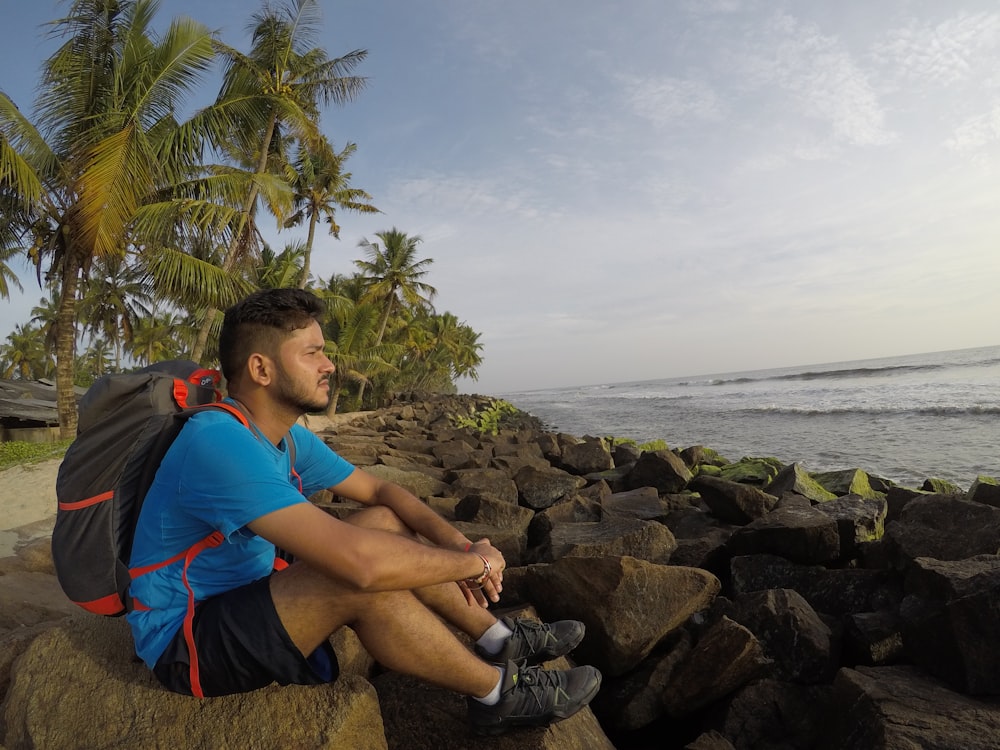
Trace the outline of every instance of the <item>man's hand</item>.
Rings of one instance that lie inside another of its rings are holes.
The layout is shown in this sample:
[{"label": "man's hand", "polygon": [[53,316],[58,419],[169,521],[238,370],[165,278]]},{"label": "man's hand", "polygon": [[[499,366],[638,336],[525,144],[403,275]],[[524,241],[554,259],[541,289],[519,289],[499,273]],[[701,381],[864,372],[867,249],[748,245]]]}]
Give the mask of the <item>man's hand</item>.
[{"label": "man's hand", "polygon": [[486,608],[490,602],[498,603],[502,591],[503,571],[507,565],[500,550],[492,546],[488,538],[484,538],[471,545],[469,551],[480,555],[490,562],[490,575],[480,584],[475,584],[468,580],[458,582],[470,606],[477,605]]}]

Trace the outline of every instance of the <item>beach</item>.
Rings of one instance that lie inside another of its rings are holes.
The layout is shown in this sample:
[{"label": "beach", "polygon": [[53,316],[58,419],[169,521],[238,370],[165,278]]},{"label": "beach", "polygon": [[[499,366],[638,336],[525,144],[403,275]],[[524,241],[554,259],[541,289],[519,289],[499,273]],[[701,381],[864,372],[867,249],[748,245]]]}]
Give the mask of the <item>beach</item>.
[{"label": "beach", "polygon": [[56,509],[55,483],[61,459],[57,458],[36,463],[13,467],[0,472],[0,484],[2,500],[2,511],[0,515],[0,558],[12,556],[18,547],[40,538],[50,536],[55,519]]}]

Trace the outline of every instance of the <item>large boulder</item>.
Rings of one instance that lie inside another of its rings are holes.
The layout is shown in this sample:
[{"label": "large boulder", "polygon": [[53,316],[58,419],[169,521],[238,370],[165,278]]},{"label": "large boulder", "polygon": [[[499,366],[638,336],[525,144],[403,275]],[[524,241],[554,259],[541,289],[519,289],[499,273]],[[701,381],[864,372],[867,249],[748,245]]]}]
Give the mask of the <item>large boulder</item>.
[{"label": "large boulder", "polygon": [[531,465],[526,465],[518,471],[514,477],[514,481],[517,486],[520,504],[533,510],[544,510],[563,498],[582,488],[587,482],[584,478],[552,467],[541,469]]},{"label": "large boulder", "polygon": [[954,496],[927,495],[912,498],[899,512],[898,519],[887,524],[885,536],[894,553],[896,564],[902,568],[907,567],[917,557],[929,557],[941,560],[958,560],[983,554],[995,554],[1000,547],[1000,509]]},{"label": "large boulder", "polygon": [[863,748],[867,750],[895,750],[929,748],[972,750],[995,750],[1000,732],[1000,702],[996,699],[979,699],[954,692],[913,666],[843,668],[833,683],[833,698],[825,713],[824,730],[815,747],[819,750],[842,750],[846,748]]},{"label": "large boulder", "polygon": [[805,507],[785,507],[775,510],[735,531],[725,547],[733,555],[741,555],[769,553],[803,564],[820,564],[832,562],[840,557],[840,541],[836,520],[807,504]]},{"label": "large boulder", "polygon": [[588,557],[621,556],[626,555],[656,563],[667,564],[678,544],[669,529],[661,523],[612,516],[598,522],[586,523],[563,523],[554,525],[549,532],[547,541],[542,544],[543,556],[540,561],[549,562],[565,556]]},{"label": "large boulder", "polygon": [[966,693],[1000,695],[1000,646],[995,635],[1000,631],[1000,555],[983,555],[959,561],[943,561],[918,557],[913,563],[905,585],[906,596],[900,608],[901,627],[905,652],[912,662],[945,681],[955,689]]},{"label": "large boulder", "polygon": [[684,489],[694,476],[681,458],[670,450],[644,451],[624,477],[625,489],[635,489],[641,487],[652,487],[661,493],[676,493]]},{"label": "large boulder", "polygon": [[813,502],[823,502],[834,499],[836,495],[823,487],[797,462],[784,466],[765,488],[768,493],[779,497],[788,491],[807,498]]},{"label": "large boulder", "polygon": [[699,475],[689,484],[689,489],[699,493],[704,503],[716,517],[725,522],[740,525],[745,525],[766,515],[777,505],[778,498],[754,486],[717,477]]},{"label": "large boulder", "polygon": [[201,700],[172,693],[161,687],[146,667],[134,658],[131,638],[125,622],[80,615],[53,626],[34,639],[14,665],[3,713],[4,743],[11,748],[37,748],[130,750],[139,747],[180,747],[196,750],[242,749],[247,747],[372,748],[387,748],[375,689],[360,676],[344,674],[332,685],[273,687],[239,695]]},{"label": "large boulder", "polygon": [[665,637],[685,623],[691,615],[708,608],[722,586],[716,577],[701,569],[662,565],[624,556],[596,558],[566,557],[553,563],[528,566],[524,572],[529,597],[544,620],[577,619],[585,623],[588,632],[574,655],[583,662],[594,664],[607,676],[622,675],[638,665]]}]

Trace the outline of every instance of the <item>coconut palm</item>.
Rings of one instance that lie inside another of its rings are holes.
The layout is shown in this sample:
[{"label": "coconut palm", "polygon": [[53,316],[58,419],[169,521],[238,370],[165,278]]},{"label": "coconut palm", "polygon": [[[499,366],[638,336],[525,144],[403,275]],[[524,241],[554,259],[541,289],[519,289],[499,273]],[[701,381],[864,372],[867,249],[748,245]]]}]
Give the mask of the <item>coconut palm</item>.
[{"label": "coconut palm", "polygon": [[305,252],[304,245],[300,242],[288,244],[282,252],[276,255],[270,247],[266,246],[262,249],[259,264],[256,270],[256,283],[259,288],[286,288],[295,286],[300,276]]},{"label": "coconut palm", "polygon": [[44,347],[39,331],[27,324],[18,324],[13,332],[9,334],[5,343],[0,346],[0,364],[3,379],[10,379],[16,375],[24,380],[37,379],[47,375],[51,358]]},{"label": "coconut palm", "polygon": [[[331,400],[326,413],[331,416],[336,413],[340,396],[348,384],[355,383],[362,387],[374,376],[395,373],[398,368],[392,363],[400,358],[403,349],[398,344],[376,344],[376,337],[379,311],[373,304],[346,297],[320,292],[327,301],[329,316],[323,330],[327,341],[325,352],[335,366],[331,387]],[[359,401],[363,391],[359,391]]]},{"label": "coconut palm", "polygon": [[[305,143],[319,140],[319,105],[352,101],[366,85],[366,79],[349,74],[366,58],[367,51],[355,50],[342,57],[330,59],[322,48],[310,46],[319,34],[320,9],[316,0],[287,0],[280,6],[265,5],[251,20],[252,35],[251,50],[247,55],[218,41],[215,46],[225,60],[223,84],[215,105],[201,115],[212,123],[209,129],[229,134],[225,140],[218,143],[234,160],[251,168],[256,175],[265,176],[273,162],[284,164],[287,160],[278,154],[288,134]],[[239,227],[233,234],[222,264],[224,270],[231,271],[251,251],[254,217],[260,191],[255,183],[243,197]],[[201,360],[217,310],[210,309],[192,355]]]},{"label": "coconut palm", "polygon": [[114,368],[120,372],[123,346],[131,343],[137,321],[151,314],[152,291],[148,278],[134,267],[127,265],[124,256],[110,256],[96,260],[91,272],[82,284],[79,316],[84,325],[84,329],[96,336],[102,334],[114,349]]},{"label": "coconut palm", "polygon": [[308,281],[316,226],[322,218],[330,225],[329,234],[339,240],[340,227],[336,220],[336,212],[338,208],[364,213],[380,213],[379,209],[371,204],[372,196],[365,191],[350,185],[352,174],[343,170],[344,163],[356,150],[356,144],[349,143],[338,153],[324,136],[314,145],[302,144],[293,165],[295,176],[294,184],[296,212],[284,221],[285,229],[307,221],[308,228],[303,267],[298,283],[299,288],[305,288]]},{"label": "coconut palm", "polygon": [[151,223],[135,221],[143,205],[167,199],[171,186],[191,177],[199,143],[177,140],[174,113],[183,107],[183,98],[214,59],[211,36],[206,27],[186,19],[174,19],[161,37],[153,33],[151,23],[157,4],[154,0],[74,0],[66,16],[53,24],[53,33],[66,40],[45,63],[32,122],[9,97],[0,94],[0,192],[17,200],[0,206],[6,210],[3,220],[17,223],[25,250],[58,281],[60,293],[56,353],[57,406],[62,437],[74,436],[77,416],[73,384],[73,349],[79,284],[97,258],[119,257],[128,252],[154,252],[159,243],[147,243],[139,226],[149,230]]},{"label": "coconut palm", "polygon": [[[371,242],[365,237],[359,243],[369,259],[355,261],[366,281],[365,298],[380,306],[381,314],[375,345],[382,344],[390,318],[395,311],[405,306],[415,310],[432,309],[431,302],[437,290],[421,280],[428,272],[428,267],[434,260],[429,258],[417,259],[417,246],[423,241],[418,235],[410,236],[395,228],[375,233],[383,244]],[[359,400],[363,398],[365,388],[362,383]]]},{"label": "coconut palm", "polygon": [[23,291],[23,288],[17,275],[9,265],[9,261],[22,252],[19,244],[12,240],[10,245],[4,245],[1,237],[0,239],[0,298],[9,299],[12,285],[19,291]]},{"label": "coconut palm", "polygon": [[170,311],[159,312],[155,310],[149,315],[137,320],[129,346],[130,357],[145,365],[179,356],[184,347],[178,338],[184,327],[183,321],[176,315]]}]

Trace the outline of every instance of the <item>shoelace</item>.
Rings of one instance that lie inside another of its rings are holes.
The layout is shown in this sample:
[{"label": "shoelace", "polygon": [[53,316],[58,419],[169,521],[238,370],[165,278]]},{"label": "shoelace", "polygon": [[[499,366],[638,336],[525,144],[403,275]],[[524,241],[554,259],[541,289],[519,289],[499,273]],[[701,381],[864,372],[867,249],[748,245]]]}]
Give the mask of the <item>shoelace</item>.
[{"label": "shoelace", "polygon": [[564,691],[559,682],[557,673],[545,670],[538,667],[525,667],[520,670],[514,681],[513,692],[526,692],[534,701],[539,708],[546,708],[551,701],[545,701],[541,699],[551,691],[551,697],[556,697],[559,693]]}]

